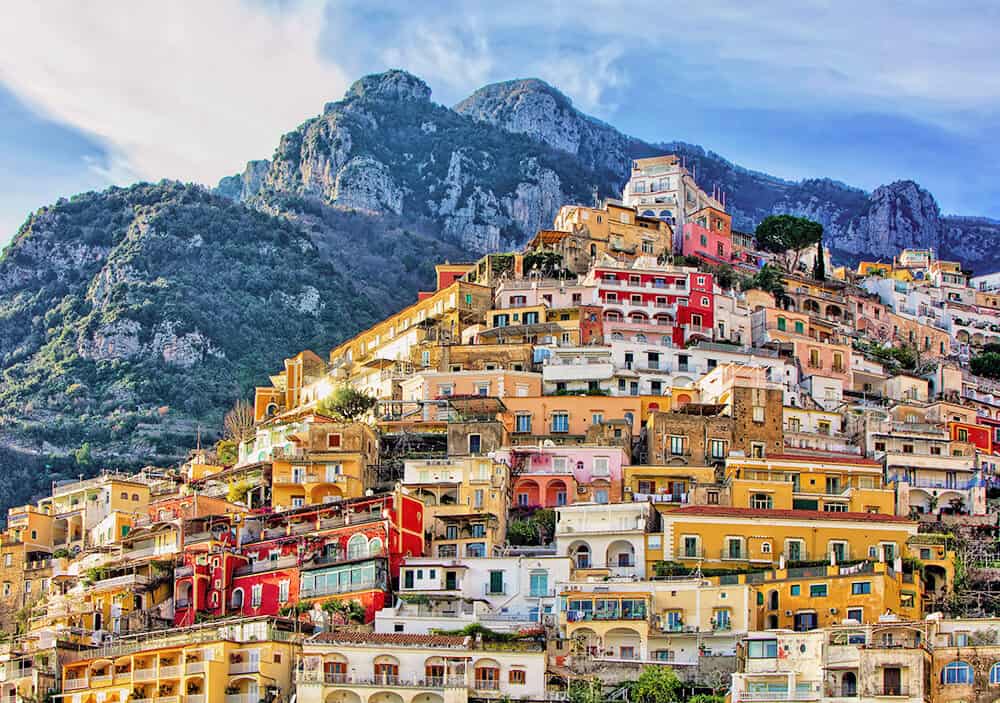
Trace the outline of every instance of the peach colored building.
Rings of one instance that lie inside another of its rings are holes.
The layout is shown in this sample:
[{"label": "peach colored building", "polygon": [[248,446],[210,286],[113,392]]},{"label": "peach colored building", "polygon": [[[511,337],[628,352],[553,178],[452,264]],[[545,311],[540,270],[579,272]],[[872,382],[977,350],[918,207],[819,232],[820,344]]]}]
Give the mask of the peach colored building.
[{"label": "peach colored building", "polygon": [[450,396],[469,396],[476,395],[488,397],[506,398],[510,396],[529,397],[541,395],[542,377],[540,373],[497,369],[489,370],[448,371],[444,372],[426,371],[416,374],[400,383],[403,401],[428,400]]},{"label": "peach colored building", "polygon": [[630,431],[633,436],[638,436],[645,412],[651,403],[664,403],[664,397],[625,396],[619,397],[602,396],[568,396],[548,395],[536,397],[508,397],[504,399],[506,410],[501,418],[511,436],[512,444],[534,444],[545,439],[552,439],[558,443],[582,443],[592,427],[615,420],[623,421],[623,431]]}]

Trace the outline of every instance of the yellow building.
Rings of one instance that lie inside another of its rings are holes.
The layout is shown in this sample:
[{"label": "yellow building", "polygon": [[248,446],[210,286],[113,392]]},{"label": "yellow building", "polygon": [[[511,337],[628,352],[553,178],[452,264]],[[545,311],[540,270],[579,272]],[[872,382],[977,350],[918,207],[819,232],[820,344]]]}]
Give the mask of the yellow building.
[{"label": "yellow building", "polygon": [[67,703],[90,703],[97,700],[106,703],[180,703],[256,703],[260,700],[288,700],[291,695],[293,666],[300,648],[299,636],[291,632],[291,624],[263,619],[254,619],[204,625],[144,635],[94,651],[84,650],[71,654],[63,665],[62,678],[63,700]]},{"label": "yellow building", "polygon": [[696,486],[715,484],[716,478],[715,468],[711,466],[665,465],[623,465],[624,500],[643,501],[650,501],[658,503],[692,503],[692,492]]},{"label": "yellow building", "polygon": [[884,487],[882,464],[865,457],[802,452],[761,458],[731,456],[726,460],[725,474],[730,490],[732,507],[770,510],[795,510],[893,515],[895,510],[895,491]]},{"label": "yellow building", "polygon": [[918,620],[923,617],[920,573],[897,571],[888,563],[867,561],[849,566],[825,565],[781,569],[744,575],[738,578],[752,583],[755,594],[755,629],[784,629],[805,630],[839,625],[846,619],[862,624],[878,622],[881,616],[891,613],[905,620]]},{"label": "yellow building", "polygon": [[656,660],[683,665],[697,665],[699,656],[732,653],[740,636],[753,628],[753,602],[750,587],[745,583],[722,584],[701,578],[675,578],[668,581],[617,582],[608,584],[569,582],[561,586],[560,625],[573,645],[574,655],[611,662]]},{"label": "yellow building", "polygon": [[150,500],[150,485],[125,474],[106,473],[98,477],[55,485],[51,495],[38,502],[39,509],[53,516],[52,531],[52,547],[57,550],[63,548],[72,551],[117,544],[126,533],[137,515],[146,514]]},{"label": "yellow building", "polygon": [[324,503],[332,500],[362,497],[374,481],[374,468],[378,462],[378,439],[374,430],[365,423],[337,423],[318,416],[312,416],[309,421],[301,423],[295,431],[288,436],[290,443],[280,448],[271,448],[271,505],[277,510]]},{"label": "yellow building", "polygon": [[796,562],[833,559],[839,563],[860,559],[893,560],[902,554],[909,538],[917,533],[917,523],[906,518],[887,514],[801,510],[763,509],[709,505],[692,505],[675,508],[659,506],[663,531],[663,560],[689,565],[744,567],[776,565],[782,560],[792,565]]},{"label": "yellow building", "polygon": [[403,489],[410,495],[421,500],[425,504],[424,527],[429,536],[430,555],[437,557],[481,557],[493,555],[493,549],[506,541],[507,513],[510,499],[508,466],[483,456],[405,461]]}]

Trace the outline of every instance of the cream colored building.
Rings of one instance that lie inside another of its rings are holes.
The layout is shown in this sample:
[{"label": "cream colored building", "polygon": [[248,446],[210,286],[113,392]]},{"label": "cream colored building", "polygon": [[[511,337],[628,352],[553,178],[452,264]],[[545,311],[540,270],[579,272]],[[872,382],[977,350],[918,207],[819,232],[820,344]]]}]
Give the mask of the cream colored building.
[{"label": "cream colored building", "polygon": [[484,644],[466,636],[406,634],[384,634],[338,631],[318,634],[303,645],[302,666],[297,678],[297,700],[301,703],[466,703],[471,699],[498,698],[504,693],[514,700],[546,700],[546,654],[543,647],[529,642]]}]

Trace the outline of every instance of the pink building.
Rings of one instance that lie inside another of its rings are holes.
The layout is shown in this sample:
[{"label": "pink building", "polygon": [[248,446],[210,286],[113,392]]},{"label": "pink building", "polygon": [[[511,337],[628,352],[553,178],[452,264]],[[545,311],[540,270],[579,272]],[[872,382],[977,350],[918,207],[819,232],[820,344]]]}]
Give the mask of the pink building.
[{"label": "pink building", "polygon": [[733,258],[733,247],[730,215],[713,207],[705,207],[695,213],[683,227],[682,234],[682,253],[686,256],[695,256],[713,263],[731,263]]},{"label": "pink building", "polygon": [[622,500],[623,466],[629,461],[622,447],[583,445],[570,446],[523,446],[497,452],[497,459],[511,466],[515,477],[513,496],[514,504],[519,507],[537,506],[551,508],[578,502],[616,503]]}]

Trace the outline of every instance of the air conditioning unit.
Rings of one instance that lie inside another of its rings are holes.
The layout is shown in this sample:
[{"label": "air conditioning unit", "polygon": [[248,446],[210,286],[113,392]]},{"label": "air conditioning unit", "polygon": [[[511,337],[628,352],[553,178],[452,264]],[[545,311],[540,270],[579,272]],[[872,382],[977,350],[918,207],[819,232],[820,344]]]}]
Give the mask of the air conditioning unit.
[{"label": "air conditioning unit", "polygon": [[830,614],[832,615],[836,615],[838,612],[838,608],[834,607],[830,608]]},{"label": "air conditioning unit", "polygon": [[578,494],[586,494],[587,492],[587,487],[585,486],[578,486]]},{"label": "air conditioning unit", "polygon": [[785,616],[788,617],[792,616],[793,614],[794,613],[790,610],[786,610],[784,613]]}]

